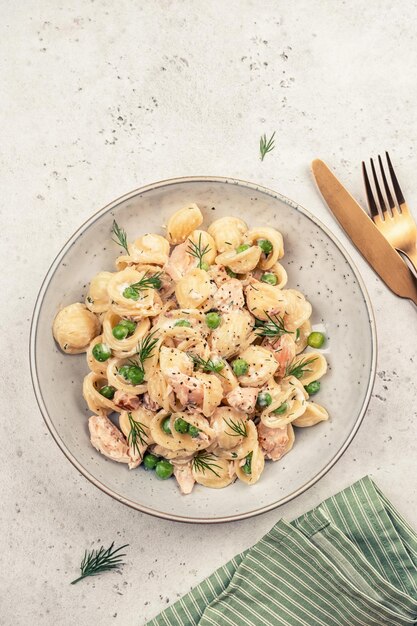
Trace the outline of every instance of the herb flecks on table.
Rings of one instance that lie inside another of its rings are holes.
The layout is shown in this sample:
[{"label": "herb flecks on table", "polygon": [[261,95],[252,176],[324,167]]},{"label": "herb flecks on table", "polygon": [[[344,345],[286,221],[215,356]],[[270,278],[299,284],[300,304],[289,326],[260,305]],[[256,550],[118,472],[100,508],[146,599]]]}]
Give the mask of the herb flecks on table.
[{"label": "herb flecks on table", "polygon": [[274,140],[275,132],[275,130],[269,139],[268,140],[265,133],[260,139],[260,155],[261,161],[263,161],[267,153],[271,152],[275,147]]},{"label": "herb flecks on table", "polygon": [[126,231],[122,228],[119,227],[115,219],[113,222],[112,231],[116,238],[116,239],[112,238],[112,242],[113,241],[123,247],[128,255],[130,255],[129,249],[128,248]]},{"label": "herb flecks on table", "polygon": [[86,577],[98,575],[103,572],[120,568],[124,563],[121,559],[127,554],[119,552],[130,544],[125,544],[114,550],[114,543],[113,541],[109,548],[105,549],[102,545],[98,550],[93,550],[89,552],[86,550],[80,567],[81,575],[70,583],[75,584]]},{"label": "herb flecks on table", "polygon": [[204,269],[204,263],[203,257],[211,250],[208,243],[203,249],[202,244],[202,240],[201,242],[202,237],[201,232],[199,235],[198,244],[196,244],[190,239],[188,239],[189,246],[187,249],[188,254],[194,257],[198,260],[198,269]]}]

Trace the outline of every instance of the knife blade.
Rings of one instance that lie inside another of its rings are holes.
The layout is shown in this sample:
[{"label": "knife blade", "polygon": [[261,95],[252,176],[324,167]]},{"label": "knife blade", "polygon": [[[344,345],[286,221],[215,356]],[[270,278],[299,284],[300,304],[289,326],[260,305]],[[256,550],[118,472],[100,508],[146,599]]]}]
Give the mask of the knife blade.
[{"label": "knife blade", "polygon": [[312,170],[318,187],[329,208],[358,250],[385,284],[398,296],[410,299],[417,305],[417,281],[401,257],[380,232],[371,219],[356,201],[343,186],[326,164],[321,159],[315,159],[312,163]]}]

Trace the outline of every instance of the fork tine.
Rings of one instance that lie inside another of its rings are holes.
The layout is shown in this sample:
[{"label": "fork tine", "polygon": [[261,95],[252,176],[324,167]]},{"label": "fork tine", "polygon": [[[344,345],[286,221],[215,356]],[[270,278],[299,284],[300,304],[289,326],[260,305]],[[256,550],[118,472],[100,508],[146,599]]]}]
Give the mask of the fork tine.
[{"label": "fork tine", "polygon": [[374,164],[372,157],[370,160],[371,162],[371,167],[374,179],[374,182],[379,202],[380,208],[383,214],[388,211],[385,202],[379,183]]},{"label": "fork tine", "polygon": [[386,150],[386,156],[389,170],[394,191],[398,205],[405,204],[405,200],[400,187],[393,168],[388,152]]},{"label": "fork tine", "polygon": [[389,206],[391,206],[390,207],[392,211],[395,207],[395,202],[393,198],[386,178],[385,171],[383,165],[382,160],[380,155],[378,155],[378,160],[382,177],[385,191]]},{"label": "fork tine", "polygon": [[369,211],[370,211],[372,218],[373,218],[379,215],[378,207],[375,201],[370,183],[367,172],[366,167],[364,162],[362,160],[362,168],[364,181]]}]

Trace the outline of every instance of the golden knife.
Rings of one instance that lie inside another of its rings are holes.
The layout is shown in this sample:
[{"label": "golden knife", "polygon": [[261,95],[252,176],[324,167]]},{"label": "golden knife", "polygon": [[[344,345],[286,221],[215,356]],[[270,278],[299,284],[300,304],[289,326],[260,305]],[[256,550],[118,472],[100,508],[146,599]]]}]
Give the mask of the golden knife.
[{"label": "golden knife", "polygon": [[312,163],[312,170],[319,189],[330,209],[354,244],[374,270],[388,287],[398,296],[410,299],[417,305],[417,281],[402,258],[384,237],[367,214],[343,186],[325,163],[321,160],[315,159]]}]

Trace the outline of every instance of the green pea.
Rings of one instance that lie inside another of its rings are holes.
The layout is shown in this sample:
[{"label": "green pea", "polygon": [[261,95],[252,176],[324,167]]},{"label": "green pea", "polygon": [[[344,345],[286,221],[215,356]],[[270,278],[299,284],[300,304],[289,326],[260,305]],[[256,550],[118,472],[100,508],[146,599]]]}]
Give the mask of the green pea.
[{"label": "green pea", "polygon": [[129,378],[129,371],[131,366],[127,365],[122,365],[118,370],[118,374],[124,378],[126,380],[130,379]]},{"label": "green pea", "polygon": [[261,278],[261,281],[269,284],[273,286],[277,285],[278,280],[276,275],[272,273],[264,273]]},{"label": "green pea", "polygon": [[272,412],[277,415],[279,415],[283,414],[287,411],[288,407],[288,406],[287,402],[283,402],[278,408],[273,411]]},{"label": "green pea", "polygon": [[158,478],[162,479],[163,480],[167,479],[171,477],[173,473],[173,466],[169,461],[165,460],[159,460],[156,464],[155,468],[155,472]]},{"label": "green pea", "polygon": [[144,372],[140,367],[136,366],[130,366],[129,369],[127,376],[129,381],[134,385],[138,385],[142,383],[144,379]]},{"label": "green pea", "polygon": [[188,433],[192,438],[196,438],[199,435],[200,431],[198,428],[193,425],[189,425]]},{"label": "green pea", "polygon": [[146,470],[151,470],[155,469],[156,466],[159,460],[160,459],[156,456],[150,453],[145,453],[143,460],[143,465]]},{"label": "green pea", "polygon": [[215,312],[210,312],[206,314],[205,319],[207,326],[212,330],[217,329],[221,322],[221,317],[219,313]]},{"label": "green pea", "polygon": [[100,388],[99,393],[103,396],[108,399],[113,399],[115,394],[116,390],[113,386],[109,386],[107,385]]},{"label": "green pea", "polygon": [[272,403],[272,399],[271,395],[267,392],[260,392],[258,395],[257,399],[257,403],[259,407],[263,408],[268,406]]},{"label": "green pea", "polygon": [[257,239],[257,244],[266,255],[267,255],[271,253],[273,249],[273,245],[272,244],[269,240],[265,239],[259,239],[258,241]]},{"label": "green pea", "polygon": [[111,351],[109,347],[105,344],[101,343],[99,343],[94,346],[92,350],[92,354],[95,359],[100,362],[103,362],[107,360],[111,357]]},{"label": "green pea", "polygon": [[220,360],[214,364],[214,371],[217,373],[221,372],[224,369],[225,365],[224,361]]},{"label": "green pea", "polygon": [[325,341],[325,336],[324,334],[320,332],[314,331],[308,336],[308,345],[311,347],[318,349],[322,347]]},{"label": "green pea", "polygon": [[164,433],[168,434],[172,434],[172,432],[170,426],[170,416],[168,416],[162,421],[161,426],[162,429]]},{"label": "green pea", "polygon": [[200,263],[200,269],[205,270],[203,271],[208,271],[210,267],[208,263],[204,261]]},{"label": "green pea", "polygon": [[247,374],[249,368],[249,364],[243,359],[239,358],[232,362],[232,368],[236,376],[241,376]]},{"label": "green pea", "polygon": [[112,333],[114,337],[118,340],[122,340],[126,338],[127,337],[129,332],[127,327],[119,324],[112,329]]},{"label": "green pea", "polygon": [[235,278],[237,277],[237,273],[236,273],[228,267],[226,267],[226,272],[231,278]]},{"label": "green pea", "polygon": [[118,325],[126,327],[128,330],[128,335],[130,335],[134,333],[136,329],[137,324],[134,321],[124,319],[119,321]]},{"label": "green pea", "polygon": [[251,474],[251,470],[252,452],[251,452],[246,456],[245,463],[242,467],[243,472],[248,475]]},{"label": "green pea", "polygon": [[128,299],[137,300],[139,299],[139,292],[130,286],[128,287],[126,287],[123,292],[123,296]]},{"label": "green pea", "polygon": [[184,434],[188,432],[189,428],[189,424],[184,419],[180,418],[179,418],[175,421],[174,426],[175,430],[180,433]]},{"label": "green pea", "polygon": [[309,395],[313,395],[319,392],[320,388],[320,382],[318,381],[311,381],[307,386],[306,384],[305,389]]},{"label": "green pea", "polygon": [[181,320],[176,321],[174,325],[174,327],[190,327],[192,326],[190,322],[189,321],[184,319],[179,319]]},{"label": "green pea", "polygon": [[240,244],[236,249],[236,253],[239,254],[247,250],[251,247],[249,244]]}]

